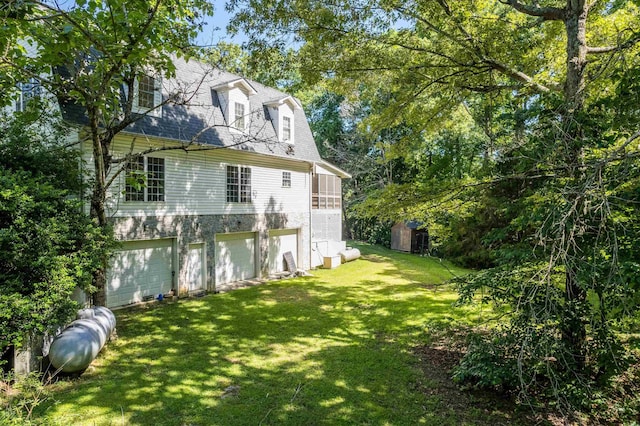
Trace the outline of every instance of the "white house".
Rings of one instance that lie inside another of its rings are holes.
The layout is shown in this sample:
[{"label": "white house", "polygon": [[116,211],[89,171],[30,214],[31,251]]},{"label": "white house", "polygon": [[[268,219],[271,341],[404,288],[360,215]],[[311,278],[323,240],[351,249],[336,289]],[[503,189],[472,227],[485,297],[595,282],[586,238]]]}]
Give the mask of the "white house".
[{"label": "white house", "polygon": [[[128,172],[119,175],[108,190],[108,212],[122,246],[112,259],[108,272],[107,307],[123,306],[173,291],[181,295],[204,291],[218,291],[230,288],[238,281],[274,275],[286,270],[283,254],[290,251],[298,269],[305,270],[320,265],[324,256],[335,255],[346,246],[342,240],[341,179],[350,177],[347,173],[320,158],[303,110],[296,99],[273,88],[195,62],[176,59],[176,80],[166,81],[150,76],[141,77],[136,84],[134,106],[144,116],[117,136],[113,146],[114,157],[151,148],[189,147],[184,149],[157,151],[128,163]],[[79,139],[82,134],[82,111],[66,104],[62,107],[63,118],[77,125]],[[152,109],[177,92],[188,95],[188,102],[163,104],[161,108]],[[93,165],[91,144],[81,146],[87,168]],[[130,178],[137,174],[146,175],[146,183],[143,187],[132,185]]]}]

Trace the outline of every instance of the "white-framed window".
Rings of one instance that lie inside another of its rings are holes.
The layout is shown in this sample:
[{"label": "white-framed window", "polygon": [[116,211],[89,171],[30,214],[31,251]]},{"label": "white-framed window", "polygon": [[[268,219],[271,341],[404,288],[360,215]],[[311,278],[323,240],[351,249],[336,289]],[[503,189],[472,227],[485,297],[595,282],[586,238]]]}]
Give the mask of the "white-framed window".
[{"label": "white-framed window", "polygon": [[155,105],[155,90],[156,92],[155,80],[154,78],[146,75],[144,75],[139,78],[138,82],[137,99],[137,106],[141,108],[152,109]]},{"label": "white-framed window", "polygon": [[291,142],[292,138],[292,136],[291,117],[287,116],[283,116],[282,119],[283,119],[282,126],[282,140],[285,142]]},{"label": "white-framed window", "polygon": [[239,130],[243,130],[246,128],[245,115],[246,114],[245,109],[245,104],[240,102],[234,102],[234,114],[233,127]]},{"label": "white-framed window", "polygon": [[226,198],[228,203],[251,203],[251,169],[248,167],[230,166],[228,165],[226,169]]},{"label": "white-framed window", "polygon": [[291,172],[285,171],[283,171],[282,174],[282,187],[285,188],[290,188],[291,186]]},{"label": "white-framed window", "polygon": [[125,201],[158,202],[165,202],[165,162],[163,158],[147,157],[139,157],[128,162],[125,177]]},{"label": "white-framed window", "polygon": [[132,108],[133,112],[143,114],[151,115],[157,117],[161,116],[161,107],[158,106],[162,103],[162,98],[160,81],[158,78],[148,75],[142,75],[134,81],[134,96]]},{"label": "white-framed window", "polygon": [[15,110],[19,112],[24,111],[31,100],[37,98],[41,97],[41,87],[40,82],[37,78],[33,77],[26,82],[18,83],[19,96],[15,104]]}]

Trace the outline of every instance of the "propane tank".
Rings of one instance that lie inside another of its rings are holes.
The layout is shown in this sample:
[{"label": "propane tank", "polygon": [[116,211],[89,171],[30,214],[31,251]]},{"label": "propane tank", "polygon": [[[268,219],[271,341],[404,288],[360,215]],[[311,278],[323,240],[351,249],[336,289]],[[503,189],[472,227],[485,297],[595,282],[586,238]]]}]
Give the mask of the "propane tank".
[{"label": "propane tank", "polygon": [[57,369],[66,373],[80,372],[87,368],[104,346],[115,329],[116,322],[114,314],[108,309],[103,307],[95,307],[88,309],[84,309],[78,312],[79,319],[74,321],[55,337],[49,349],[49,358],[52,365]]},{"label": "propane tank", "polygon": [[345,263],[360,258],[361,254],[358,248],[347,248],[347,249],[340,251],[339,254],[341,257],[341,263]]}]

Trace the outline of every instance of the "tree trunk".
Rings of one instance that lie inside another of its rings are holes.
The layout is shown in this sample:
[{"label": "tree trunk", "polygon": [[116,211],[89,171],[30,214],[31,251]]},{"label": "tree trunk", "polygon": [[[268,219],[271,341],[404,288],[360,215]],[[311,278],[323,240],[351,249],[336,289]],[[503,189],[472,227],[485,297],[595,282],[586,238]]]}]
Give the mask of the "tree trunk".
[{"label": "tree trunk", "polygon": [[[93,152],[94,158],[94,183],[90,207],[90,216],[101,229],[105,230],[109,225],[106,212],[106,180],[109,169],[109,149],[110,141],[102,139],[99,130],[97,111],[91,108],[86,108],[90,119]],[[93,285],[95,288],[95,292],[92,296],[92,304],[98,306],[106,306],[106,275],[108,263],[108,257],[104,256],[100,261],[100,267],[93,271]]]},{"label": "tree trunk", "polygon": [[568,177],[571,184],[566,187],[563,194],[571,209],[563,228],[564,236],[562,249],[565,255],[565,316],[562,326],[563,339],[572,355],[575,368],[582,370],[585,365],[585,349],[586,331],[582,313],[587,294],[585,289],[580,284],[577,272],[581,246],[579,242],[585,230],[584,217],[584,192],[581,186],[584,177],[583,140],[584,135],[580,116],[584,106],[584,76],[587,63],[586,24],[589,6],[585,0],[568,0],[564,20],[567,37],[567,72],[564,90],[564,109],[562,123],[563,160],[568,167]]}]

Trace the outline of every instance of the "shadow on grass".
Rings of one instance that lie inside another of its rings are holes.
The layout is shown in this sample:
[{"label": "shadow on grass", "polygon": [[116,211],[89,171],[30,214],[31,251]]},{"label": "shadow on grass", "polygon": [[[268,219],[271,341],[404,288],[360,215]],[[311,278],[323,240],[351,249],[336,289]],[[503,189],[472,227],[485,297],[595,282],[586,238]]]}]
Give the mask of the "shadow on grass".
[{"label": "shadow on grass", "polygon": [[54,385],[55,401],[41,408],[37,415],[58,424],[202,425],[315,424],[472,424],[509,423],[510,413],[478,411],[471,407],[459,407],[452,412],[437,390],[431,393],[424,391],[442,385],[432,381],[419,370],[412,349],[430,321],[469,321],[468,313],[451,307],[456,295],[444,288],[436,292],[424,289],[423,284],[439,284],[435,268],[423,259],[413,264],[402,257],[385,260],[379,253],[365,254],[364,259],[346,264],[335,270],[317,271],[314,277],[282,281],[199,299],[118,312],[118,340],[109,344],[87,373],[78,380]]}]

